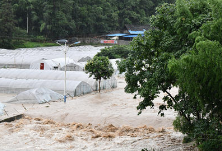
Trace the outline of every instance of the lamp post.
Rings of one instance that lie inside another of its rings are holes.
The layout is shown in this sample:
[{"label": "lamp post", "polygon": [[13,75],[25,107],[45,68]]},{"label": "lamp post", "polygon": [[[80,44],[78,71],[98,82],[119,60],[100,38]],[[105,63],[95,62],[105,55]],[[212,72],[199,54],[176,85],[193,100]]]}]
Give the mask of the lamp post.
[{"label": "lamp post", "polygon": [[64,39],[60,39],[62,40],[57,40],[56,43],[60,45],[62,45],[63,42],[65,46],[64,50],[65,58],[65,66],[64,79],[64,103],[66,103],[66,58],[67,48],[67,44],[68,40]]},{"label": "lamp post", "polygon": [[66,42],[65,43],[65,48],[64,52],[65,56],[65,68],[64,81],[64,103],[66,103],[66,55],[67,51]]},{"label": "lamp post", "polygon": [[[68,45],[67,47],[68,40],[64,39],[60,39],[62,40],[57,40],[56,43],[60,45],[62,45],[63,42],[65,47],[64,49],[65,61],[65,65],[64,80],[64,103],[66,103],[66,59],[67,49]],[[70,46],[75,44],[79,44],[81,42],[79,41],[77,42],[76,42],[68,46]]]}]

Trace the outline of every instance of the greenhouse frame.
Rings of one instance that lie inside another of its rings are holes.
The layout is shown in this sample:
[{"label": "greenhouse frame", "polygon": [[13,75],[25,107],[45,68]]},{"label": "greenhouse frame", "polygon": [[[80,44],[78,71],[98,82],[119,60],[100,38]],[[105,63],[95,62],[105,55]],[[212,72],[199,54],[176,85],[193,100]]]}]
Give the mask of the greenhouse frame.
[{"label": "greenhouse frame", "polygon": [[[0,78],[0,92],[3,93],[15,93],[17,94],[24,91],[36,88],[41,88],[39,87],[46,88],[47,88],[61,94],[65,93],[64,92],[64,81],[62,80],[46,80],[28,79],[12,79]],[[66,92],[69,96],[75,97],[73,96],[78,96],[92,92],[92,89],[90,85],[85,82],[81,81],[71,81],[69,80],[67,81]]]},{"label": "greenhouse frame", "polygon": [[[43,58],[43,59],[35,61],[30,64],[30,69],[41,70],[60,70],[64,71],[65,69],[65,58],[60,58],[52,59],[48,60]],[[85,64],[76,62],[72,59],[67,57],[66,60],[66,70],[69,71],[83,71],[84,67],[84,65]]]},{"label": "greenhouse frame", "polygon": [[[54,46],[52,47],[48,47],[28,48],[23,48],[12,50],[4,49],[0,49],[0,67],[8,68],[12,68],[29,69],[32,62],[40,60],[43,58],[47,59],[47,60],[64,57],[64,47],[58,46]],[[89,59],[94,57],[101,49],[105,48],[105,46],[93,47],[95,46],[86,45],[88,46],[85,46],[69,47],[67,51],[67,57],[71,58],[72,59],[76,62],[80,61],[84,61],[84,62]]]},{"label": "greenhouse frame", "polygon": [[[65,78],[64,71],[46,70],[40,70],[22,69],[0,69],[0,76],[1,78],[12,79],[27,79],[46,80],[58,80],[63,81]],[[98,83],[93,77],[89,78],[89,75],[82,71],[67,71],[66,74],[66,80],[73,81],[83,81],[87,83],[92,87],[90,88],[94,91],[97,91],[98,89]],[[113,75],[111,78],[106,80],[102,79],[101,82],[101,89],[107,89],[116,88],[117,86],[117,81],[115,77]]]},{"label": "greenhouse frame", "polygon": [[38,104],[47,103],[51,101],[63,100],[63,95],[46,88],[34,88],[36,89],[31,89],[20,93],[16,96],[10,100],[5,102],[6,103],[25,104]]}]

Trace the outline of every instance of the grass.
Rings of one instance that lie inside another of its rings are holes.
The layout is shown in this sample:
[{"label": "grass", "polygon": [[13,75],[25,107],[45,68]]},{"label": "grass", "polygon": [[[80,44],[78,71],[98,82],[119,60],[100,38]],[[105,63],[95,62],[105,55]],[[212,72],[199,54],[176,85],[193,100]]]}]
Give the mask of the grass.
[{"label": "grass", "polygon": [[[30,48],[43,47],[58,46],[60,46],[54,42],[36,42],[24,40],[12,40],[12,44],[10,49],[26,48]],[[73,47],[78,46],[91,45],[96,47],[103,46],[113,46],[117,44],[103,44],[97,43],[99,44],[87,43],[81,43],[76,45],[70,46]]]},{"label": "grass", "polygon": [[13,45],[15,49],[20,48],[28,48],[43,47],[54,46],[58,46],[58,44],[49,42],[37,42],[23,41],[13,41]]},{"label": "grass", "polygon": [[54,46],[58,46],[58,44],[54,43],[46,43],[32,42],[25,42],[24,45],[26,48],[30,48],[39,47]]},{"label": "grass", "polygon": [[[21,48],[29,48],[44,47],[55,46],[59,46],[58,44],[49,42],[38,42],[22,41],[13,41],[13,43],[14,49]],[[112,46],[115,44],[90,44],[80,43],[82,44],[74,45],[73,46],[88,45],[92,45],[96,47],[97,46]]]},{"label": "grass", "polygon": [[[82,46],[87,45],[91,45],[95,47],[104,46],[113,46],[118,44],[110,44],[96,43],[86,43],[82,42],[79,44],[77,44]],[[76,46],[78,45],[73,45]]]}]

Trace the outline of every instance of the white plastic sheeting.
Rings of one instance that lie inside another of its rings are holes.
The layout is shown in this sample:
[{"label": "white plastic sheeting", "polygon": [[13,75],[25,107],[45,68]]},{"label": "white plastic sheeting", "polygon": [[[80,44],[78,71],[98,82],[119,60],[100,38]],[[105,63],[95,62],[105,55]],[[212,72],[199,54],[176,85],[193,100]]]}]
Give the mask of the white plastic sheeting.
[{"label": "white plastic sheeting", "polygon": [[3,115],[3,112],[5,105],[0,102],[0,115]]},{"label": "white plastic sheeting", "polygon": [[93,59],[91,57],[88,56],[84,57],[77,61],[80,62],[88,62],[86,61]]},{"label": "white plastic sheeting", "polygon": [[44,64],[44,70],[53,70],[58,69],[58,64],[52,60],[40,59],[42,60],[38,60],[36,61],[31,63],[30,65],[30,69],[33,69],[40,70],[41,63],[42,64]]},{"label": "white plastic sheeting", "polygon": [[[63,67],[65,66],[65,58],[54,58],[56,59],[50,59],[55,62],[56,62],[56,63],[58,66]],[[66,57],[66,64],[74,63],[74,60],[68,57]]]},{"label": "white plastic sheeting", "polygon": [[39,104],[46,103],[51,101],[55,101],[61,99],[63,99],[63,95],[62,95],[51,90],[46,88],[44,88],[40,87],[42,88],[31,89],[20,93],[15,97],[7,102],[7,103],[11,103],[28,104]]},{"label": "white plastic sheeting", "polygon": [[112,66],[115,71],[119,69],[118,68],[116,61],[120,61],[120,59],[110,59],[109,61],[111,62]]},{"label": "white plastic sheeting", "polygon": [[[22,69],[0,69],[0,78],[15,79],[36,79],[41,80],[39,79],[46,80],[60,80],[60,81],[64,80],[64,71],[46,70],[40,70]],[[67,71],[66,74],[66,79],[70,81],[83,81],[87,83],[91,86],[92,90],[98,90],[98,83],[95,79],[91,78],[93,77],[89,78],[89,75],[82,71]],[[117,81],[115,77],[111,77],[110,79],[104,80],[101,81],[101,89],[108,89],[117,87]]]},{"label": "white plastic sheeting", "polygon": [[[28,79],[29,80],[23,79],[12,79],[0,78],[0,92],[5,93],[19,93],[28,90],[42,87],[50,89],[58,93],[63,94],[64,92],[64,81],[62,80],[46,80]],[[89,84],[86,83],[81,81],[73,81],[67,80],[66,92],[71,96],[77,96],[85,94],[92,92],[92,90]]]},{"label": "white plastic sheeting", "polygon": [[[84,71],[84,66],[83,65],[76,62],[75,63],[71,63],[67,64],[66,69],[66,71],[80,71]],[[58,70],[60,70],[65,71],[65,66],[63,66],[63,67]]]},{"label": "white plastic sheeting", "polygon": [[[41,69],[41,64],[43,64],[43,69],[41,70],[63,70],[64,72],[65,68],[65,58],[57,58],[49,60],[43,59],[36,61],[32,62],[30,65],[30,69],[34,69],[39,70]],[[66,70],[69,71],[83,71],[84,65],[80,63],[76,62],[72,59],[67,57],[66,60]]]},{"label": "white plastic sheeting", "polygon": [[124,77],[125,75],[125,73],[121,73],[121,75],[118,69],[118,66],[116,62],[119,61],[121,61],[121,59],[110,59],[110,63],[111,62],[114,69],[114,75],[118,76],[119,77]]},{"label": "white plastic sheeting", "polygon": [[[14,50],[0,49],[0,67],[7,67],[22,68],[26,68],[28,69],[30,65],[33,61],[37,61],[42,59],[43,58],[49,60],[51,59],[64,57],[64,49],[66,49],[62,46],[57,46],[53,47],[48,47],[28,48],[23,48]],[[93,58],[101,49],[105,48],[104,46],[100,47],[96,47],[88,45],[89,46],[84,46],[70,47],[67,52],[67,56],[77,62],[81,59],[88,56],[88,57]]]}]

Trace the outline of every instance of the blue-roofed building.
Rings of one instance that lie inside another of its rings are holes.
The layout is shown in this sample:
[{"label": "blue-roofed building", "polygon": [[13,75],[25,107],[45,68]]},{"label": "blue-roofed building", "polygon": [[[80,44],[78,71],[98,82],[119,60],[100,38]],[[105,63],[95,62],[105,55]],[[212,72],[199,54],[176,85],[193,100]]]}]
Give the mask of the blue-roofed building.
[{"label": "blue-roofed building", "polygon": [[123,36],[128,35],[129,34],[120,33],[116,33],[114,34],[109,34],[105,35],[107,36],[107,39],[114,40],[123,40]]},{"label": "blue-roofed building", "polygon": [[133,38],[138,36],[139,35],[144,36],[145,31],[149,30],[150,28],[150,26],[148,25],[125,25],[125,28],[124,33],[128,35],[123,36],[124,38],[124,40],[130,40],[130,42]]},{"label": "blue-roofed building", "polygon": [[139,36],[140,35],[141,35],[143,38],[144,34],[137,34],[138,35],[134,34],[136,35],[129,35],[123,36],[125,40],[131,40],[135,37]]},{"label": "blue-roofed building", "polygon": [[107,34],[106,36],[111,37],[115,37],[124,36],[128,34],[117,33],[115,34]]},{"label": "blue-roofed building", "polygon": [[129,34],[145,34],[143,33],[151,28],[149,25],[125,25],[124,33]]},{"label": "blue-roofed building", "polygon": [[145,34],[143,33],[147,30],[144,29],[143,31],[135,31],[129,30],[129,33],[132,35]]},{"label": "blue-roofed building", "polygon": [[133,38],[138,36],[139,35],[144,36],[145,31],[149,30],[150,28],[150,26],[148,25],[125,25],[125,27],[123,31],[121,32],[123,33],[116,33],[108,34],[106,35],[107,39],[114,40],[121,40],[132,41]]}]

